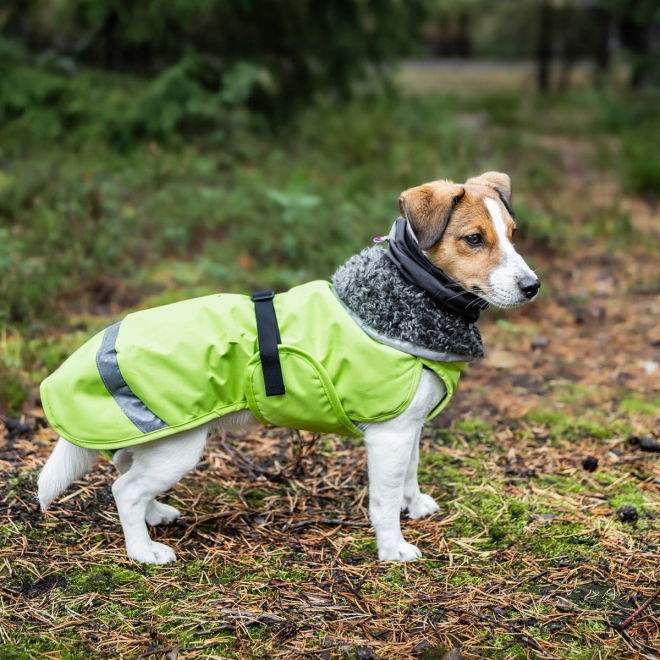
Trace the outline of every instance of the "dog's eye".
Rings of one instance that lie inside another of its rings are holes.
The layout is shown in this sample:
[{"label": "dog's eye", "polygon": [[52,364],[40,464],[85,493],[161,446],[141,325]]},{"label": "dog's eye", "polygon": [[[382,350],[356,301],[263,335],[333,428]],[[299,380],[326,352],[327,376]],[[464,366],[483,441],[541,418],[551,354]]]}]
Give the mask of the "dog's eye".
[{"label": "dog's eye", "polygon": [[476,234],[471,234],[463,238],[469,245],[476,246],[483,244],[483,239],[480,233],[474,233]]},{"label": "dog's eye", "polygon": [[517,231],[517,227],[513,227],[512,230],[512,237],[513,239],[513,235],[514,237]]}]

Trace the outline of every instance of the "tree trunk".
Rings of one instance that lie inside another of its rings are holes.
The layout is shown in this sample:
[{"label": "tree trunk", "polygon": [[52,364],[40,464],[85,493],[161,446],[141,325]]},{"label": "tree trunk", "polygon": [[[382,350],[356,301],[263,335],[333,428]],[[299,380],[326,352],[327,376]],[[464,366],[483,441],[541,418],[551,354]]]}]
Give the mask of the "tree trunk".
[{"label": "tree trunk", "polygon": [[592,56],[594,63],[594,86],[601,87],[604,85],[609,73],[611,60],[610,45],[610,34],[612,26],[612,15],[608,10],[601,6],[594,6],[591,13],[595,32],[592,52]]},{"label": "tree trunk", "polygon": [[630,51],[632,60],[629,84],[631,88],[638,89],[649,82],[651,71],[650,42],[649,27],[647,23],[643,23],[635,19],[635,11],[638,5],[637,0],[632,0],[628,3],[626,13],[622,16],[620,27],[620,36],[623,47]]},{"label": "tree trunk", "polygon": [[539,91],[544,92],[550,90],[553,41],[553,10],[549,0],[542,0],[539,9],[539,16],[537,46],[537,84]]}]

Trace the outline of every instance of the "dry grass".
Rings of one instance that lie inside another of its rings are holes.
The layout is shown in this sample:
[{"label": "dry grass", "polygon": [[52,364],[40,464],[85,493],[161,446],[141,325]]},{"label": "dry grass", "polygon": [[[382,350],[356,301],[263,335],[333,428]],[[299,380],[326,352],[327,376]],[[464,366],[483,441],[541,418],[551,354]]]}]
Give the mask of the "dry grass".
[{"label": "dry grass", "polygon": [[[0,633],[7,657],[240,657],[407,657],[416,652],[426,657],[443,657],[441,650],[460,646],[463,657],[652,657],[660,627],[650,608],[641,613],[626,633],[615,627],[653,592],[657,578],[658,536],[652,506],[640,507],[641,519],[632,526],[617,521],[609,497],[625,485],[652,503],[659,487],[650,456],[617,439],[604,443],[587,438],[576,443],[549,443],[546,427],[524,423],[514,430],[503,425],[493,433],[436,431],[424,439],[423,477],[443,508],[428,520],[405,522],[404,534],[424,551],[425,561],[402,565],[375,562],[371,530],[367,526],[363,447],[340,439],[279,431],[212,440],[205,461],[174,490],[169,500],[185,513],[176,527],[155,530],[155,539],[174,545],[181,561],[165,567],[145,567],[126,560],[109,489],[114,469],[103,462],[87,480],[76,483],[45,518],[34,503],[34,477],[47,452],[48,431],[39,431],[35,439],[13,439],[6,445],[0,519],[6,543],[0,554],[3,579]],[[580,468],[580,456],[602,455],[600,470],[591,475]]]}]

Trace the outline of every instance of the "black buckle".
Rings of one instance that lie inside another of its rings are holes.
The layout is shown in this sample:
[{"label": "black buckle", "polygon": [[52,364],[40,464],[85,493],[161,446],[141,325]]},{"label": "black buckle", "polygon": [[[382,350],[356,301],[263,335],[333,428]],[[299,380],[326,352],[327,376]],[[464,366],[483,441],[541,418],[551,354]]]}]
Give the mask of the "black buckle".
[{"label": "black buckle", "polygon": [[258,341],[258,346],[261,359],[266,395],[271,396],[284,395],[285,391],[278,349],[278,345],[281,341],[273,300],[275,294],[271,291],[262,291],[254,293],[251,297],[254,302]]},{"label": "black buckle", "polygon": [[276,294],[272,291],[265,290],[263,291],[259,291],[252,294],[251,299],[255,302],[265,301],[272,300]]}]

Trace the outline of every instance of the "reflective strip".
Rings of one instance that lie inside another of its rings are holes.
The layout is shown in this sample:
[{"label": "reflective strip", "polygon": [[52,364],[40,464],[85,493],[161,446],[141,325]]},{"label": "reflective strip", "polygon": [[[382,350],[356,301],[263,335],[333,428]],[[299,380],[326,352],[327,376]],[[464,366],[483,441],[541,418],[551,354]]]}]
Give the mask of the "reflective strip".
[{"label": "reflective strip", "polygon": [[121,321],[107,328],[104,333],[101,345],[96,355],[96,363],[101,378],[106,388],[117,404],[134,425],[143,433],[148,433],[169,426],[150,410],[142,400],[134,394],[124,379],[119,368],[117,355],[115,347]]}]

